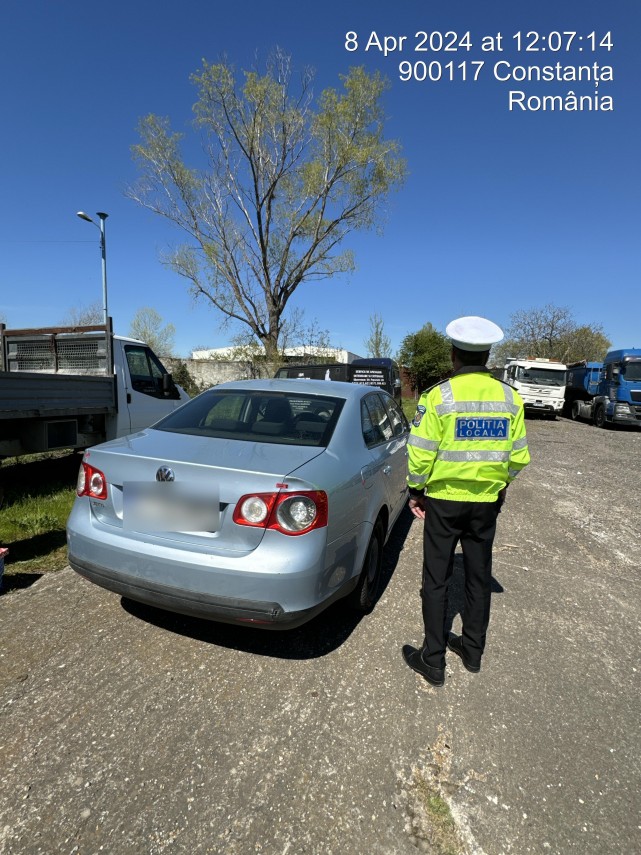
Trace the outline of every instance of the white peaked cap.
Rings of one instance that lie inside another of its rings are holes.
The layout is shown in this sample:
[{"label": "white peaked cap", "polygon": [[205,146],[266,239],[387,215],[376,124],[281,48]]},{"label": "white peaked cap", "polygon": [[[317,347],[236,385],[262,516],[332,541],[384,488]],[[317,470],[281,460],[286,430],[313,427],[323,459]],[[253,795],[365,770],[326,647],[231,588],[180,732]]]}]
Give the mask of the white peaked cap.
[{"label": "white peaked cap", "polygon": [[455,347],[465,351],[487,351],[495,344],[501,341],[504,335],[500,327],[491,321],[481,317],[473,316],[465,316],[452,321],[446,326],[446,333]]}]

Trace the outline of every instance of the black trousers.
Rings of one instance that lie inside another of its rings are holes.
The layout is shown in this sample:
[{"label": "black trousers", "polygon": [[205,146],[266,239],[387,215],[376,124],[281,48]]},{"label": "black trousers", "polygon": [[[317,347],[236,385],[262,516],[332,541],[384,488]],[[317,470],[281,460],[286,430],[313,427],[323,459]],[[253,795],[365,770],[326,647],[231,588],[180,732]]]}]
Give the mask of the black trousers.
[{"label": "black trousers", "polygon": [[425,504],[424,540],[423,544],[424,556],[421,596],[425,635],[423,658],[426,664],[438,668],[444,668],[446,647],[445,624],[447,612],[448,588],[453,569],[455,548],[460,540],[463,551],[465,577],[463,621],[463,648],[467,660],[472,664],[479,664],[483,653],[490,613],[492,561],[492,547],[495,534],[499,503],[451,501],[427,498]]}]

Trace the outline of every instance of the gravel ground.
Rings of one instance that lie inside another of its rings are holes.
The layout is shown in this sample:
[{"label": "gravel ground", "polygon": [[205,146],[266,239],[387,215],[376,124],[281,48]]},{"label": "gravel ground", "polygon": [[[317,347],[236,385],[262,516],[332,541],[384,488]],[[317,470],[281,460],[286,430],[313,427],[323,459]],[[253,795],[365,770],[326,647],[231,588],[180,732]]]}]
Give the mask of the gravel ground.
[{"label": "gravel ground", "polygon": [[[631,853],[641,851],[639,660],[641,535],[638,526],[640,433],[598,429],[585,424],[528,420],[533,463],[510,489],[495,546],[493,611],[487,652],[480,675],[471,675],[450,655],[445,687],[434,690],[402,664],[401,644],[420,642],[420,524],[403,515],[386,550],[386,587],[373,613],[359,622],[337,607],[306,626],[284,634],[264,633],[177,617],[129,603],[84,581],[69,569],[46,575],[28,589],[0,598],[0,852],[15,855],[62,853],[291,853],[401,855],[418,852],[499,855],[510,853]],[[462,571],[458,557],[450,604],[454,629],[460,625]]]}]

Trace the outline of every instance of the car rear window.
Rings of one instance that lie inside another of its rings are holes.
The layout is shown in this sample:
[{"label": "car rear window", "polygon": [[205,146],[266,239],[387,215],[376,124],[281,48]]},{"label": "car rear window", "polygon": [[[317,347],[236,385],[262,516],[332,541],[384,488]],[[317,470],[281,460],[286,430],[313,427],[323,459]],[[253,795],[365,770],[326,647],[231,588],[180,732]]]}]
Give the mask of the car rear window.
[{"label": "car rear window", "polygon": [[154,425],[155,430],[244,441],[324,447],[329,443],[342,408],[344,401],[330,396],[313,396],[297,393],[290,393],[211,389]]}]

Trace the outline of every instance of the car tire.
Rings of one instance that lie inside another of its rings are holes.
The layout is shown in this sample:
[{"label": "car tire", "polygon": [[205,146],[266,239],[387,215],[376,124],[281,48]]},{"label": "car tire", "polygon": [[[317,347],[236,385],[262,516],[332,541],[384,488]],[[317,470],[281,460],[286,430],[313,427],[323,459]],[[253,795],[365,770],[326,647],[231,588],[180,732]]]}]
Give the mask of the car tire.
[{"label": "car tire", "polygon": [[379,516],[374,526],[366,552],[358,584],[350,596],[350,603],[355,610],[365,614],[371,611],[376,601],[380,586],[382,567],[384,532],[383,525]]},{"label": "car tire", "polygon": [[581,409],[579,401],[574,401],[572,405],[571,412],[571,419],[575,421],[579,420],[580,416],[580,409]]},{"label": "car tire", "polygon": [[601,404],[596,407],[593,418],[595,426],[602,428],[606,428],[606,418],[605,407]]}]

